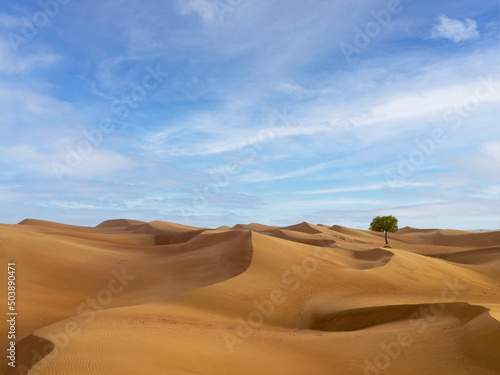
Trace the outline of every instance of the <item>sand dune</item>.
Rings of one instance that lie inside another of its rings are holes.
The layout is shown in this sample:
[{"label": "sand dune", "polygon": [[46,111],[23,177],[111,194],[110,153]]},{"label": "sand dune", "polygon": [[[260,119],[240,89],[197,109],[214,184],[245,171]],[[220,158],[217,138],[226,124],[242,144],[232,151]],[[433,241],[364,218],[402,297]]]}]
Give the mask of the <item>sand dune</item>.
[{"label": "sand dune", "polygon": [[[8,367],[4,356],[0,365],[9,374],[27,373],[48,375],[69,374],[354,374],[500,374],[500,232],[475,233],[451,230],[404,228],[389,236],[391,249],[384,249],[383,234],[343,227],[303,223],[281,228],[252,223],[214,229],[193,227],[167,222],[145,222],[123,219],[106,221],[94,228],[73,226],[29,219],[17,225],[0,225],[2,259],[16,261],[18,293],[17,370]],[[2,332],[2,346],[7,347],[6,332]]]},{"label": "sand dune", "polygon": [[397,234],[411,234],[412,236],[419,237],[426,241],[426,243],[430,244],[463,247],[469,247],[492,246],[497,245],[500,241],[500,232],[496,231],[479,233],[475,233],[471,232],[454,230],[426,229],[418,229],[406,227],[398,230]]},{"label": "sand dune", "polygon": [[[420,311],[428,306],[424,304],[416,304],[414,305],[398,305],[378,306],[347,310],[326,314],[312,318],[309,327],[311,329],[336,332],[347,331],[356,331],[383,324],[395,322],[406,322],[411,317],[415,317],[415,319],[425,319],[425,316],[420,317]],[[464,303],[448,303],[440,307],[439,313],[440,317],[446,316],[457,318],[463,325],[482,314],[486,313],[489,310],[481,306],[475,306]]]},{"label": "sand dune", "polygon": [[150,234],[154,236],[154,245],[161,245],[182,243],[194,238],[206,230],[205,229],[183,226],[174,223],[156,222],[150,222],[152,223],[145,224],[135,229],[134,232],[141,234]]},{"label": "sand dune", "polygon": [[324,231],[324,227],[321,227],[316,225],[310,224],[306,222],[302,222],[302,223],[282,228],[288,230],[300,232],[304,233],[315,234],[323,233]]},{"label": "sand dune", "polygon": [[486,248],[480,248],[472,250],[460,251],[452,253],[446,253],[432,255],[435,257],[458,263],[480,265],[485,264],[498,263],[500,260],[500,246],[493,246]]},{"label": "sand dune", "polygon": [[322,237],[315,235],[306,233],[298,232],[292,230],[286,229],[277,229],[277,230],[270,232],[269,235],[279,238],[285,239],[291,241],[307,244],[309,245],[327,247],[332,246],[336,243],[335,239]]},{"label": "sand dune", "polygon": [[278,227],[265,225],[257,223],[252,223],[248,224],[237,224],[232,228],[235,229],[244,229],[256,232],[271,232],[277,229],[278,229]]}]

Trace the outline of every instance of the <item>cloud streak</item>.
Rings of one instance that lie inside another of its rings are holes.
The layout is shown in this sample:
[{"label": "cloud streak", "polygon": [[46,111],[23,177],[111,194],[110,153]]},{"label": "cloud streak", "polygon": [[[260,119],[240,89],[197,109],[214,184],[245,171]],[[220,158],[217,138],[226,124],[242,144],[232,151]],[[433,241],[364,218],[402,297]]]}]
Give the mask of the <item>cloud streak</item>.
[{"label": "cloud streak", "polygon": [[[319,190],[295,192],[297,194],[310,195],[322,194],[326,194],[346,192],[369,191],[382,190],[388,187],[384,184],[368,184],[370,185],[352,186],[340,188],[336,188]],[[397,188],[406,188],[425,187],[429,187],[434,185],[430,182],[415,182],[403,181]]]}]

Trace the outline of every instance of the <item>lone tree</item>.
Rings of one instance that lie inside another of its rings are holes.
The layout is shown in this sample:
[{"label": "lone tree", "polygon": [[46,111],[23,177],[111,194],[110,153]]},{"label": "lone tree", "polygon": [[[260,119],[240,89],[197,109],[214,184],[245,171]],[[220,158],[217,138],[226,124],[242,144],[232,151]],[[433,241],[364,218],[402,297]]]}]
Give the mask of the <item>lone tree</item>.
[{"label": "lone tree", "polygon": [[388,232],[395,233],[398,229],[398,220],[394,216],[391,215],[387,216],[381,216],[383,217],[378,216],[373,219],[370,225],[370,230],[380,232],[385,232],[385,237],[386,245],[388,244],[387,235]]}]

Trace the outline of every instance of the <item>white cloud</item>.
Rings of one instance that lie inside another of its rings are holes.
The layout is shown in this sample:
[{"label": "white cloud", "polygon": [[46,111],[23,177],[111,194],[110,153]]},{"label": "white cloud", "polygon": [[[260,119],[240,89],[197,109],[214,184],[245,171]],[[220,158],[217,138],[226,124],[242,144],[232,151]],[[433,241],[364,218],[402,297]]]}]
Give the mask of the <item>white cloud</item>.
[{"label": "white cloud", "polygon": [[[366,191],[370,191],[381,190],[388,187],[386,184],[368,184],[370,185],[353,186],[341,188],[325,189],[321,190],[305,191],[296,192],[296,194],[319,194],[334,193],[343,192]],[[398,188],[427,187],[435,185],[430,182],[411,182],[403,181],[398,186]]]},{"label": "white cloud", "polygon": [[475,197],[485,199],[491,199],[500,200],[500,186],[498,185],[492,185],[483,189],[477,194],[473,195],[473,197]]},{"label": "white cloud", "polygon": [[178,3],[182,15],[188,15],[194,13],[198,14],[202,18],[205,23],[209,23],[215,20],[218,15],[218,12],[216,2],[211,0],[185,0]]},{"label": "white cloud", "polygon": [[61,101],[55,98],[32,91],[21,89],[16,89],[0,88],[0,107],[4,113],[14,111],[18,112],[16,118],[21,119],[32,118],[26,115],[39,116],[69,114],[73,111],[73,105],[67,102]]},{"label": "white cloud", "polygon": [[[477,77],[495,68],[490,61],[495,61],[497,53],[490,49],[457,60],[446,58],[429,63],[428,56],[406,56],[403,61],[371,61],[376,65],[384,66],[384,69],[375,69],[370,65],[363,67],[356,74],[348,75],[348,79],[333,76],[322,83],[320,89],[314,84],[283,84],[283,82],[294,82],[280,79],[267,81],[266,86],[281,89],[285,86],[289,95],[312,98],[298,102],[291,100],[285,104],[291,108],[291,113],[279,114],[280,120],[275,122],[278,127],[273,128],[270,119],[255,118],[255,109],[267,102],[267,91],[252,90],[244,98],[238,93],[224,90],[220,98],[221,104],[216,108],[192,114],[165,128],[147,133],[141,146],[147,153],[162,157],[175,157],[206,156],[241,150],[252,145],[277,144],[285,138],[291,138],[290,143],[298,144],[300,134],[349,142],[354,135],[369,144],[377,141],[377,136],[382,136],[382,132],[365,137],[366,130],[355,128],[362,125],[393,126],[390,136],[396,137],[401,133],[407,133],[409,128],[430,126],[431,122],[416,122],[426,117],[441,121],[446,110],[461,104],[472,95],[480,84]],[[481,100],[481,104],[500,100],[500,89]],[[351,82],[365,82],[370,89],[360,89]],[[397,73],[404,65],[411,73],[403,75]],[[347,91],[350,100],[342,99]],[[405,121],[404,127],[395,121]],[[311,154],[317,151],[311,147]],[[274,108],[282,108],[282,103]],[[310,90],[304,87],[317,87]],[[283,117],[284,126],[280,126]]]},{"label": "white cloud", "polygon": [[52,66],[61,60],[61,56],[48,53],[35,53],[22,57],[13,51],[12,47],[4,41],[0,40],[0,73],[23,73],[31,71],[38,68],[46,68]]},{"label": "white cloud", "polygon": [[109,210],[121,211],[135,209],[139,209],[154,210],[163,205],[165,205],[169,198],[165,197],[150,197],[146,196],[141,198],[125,199],[121,198],[117,199],[108,199],[102,200],[97,203],[84,203],[84,199],[82,197],[82,202],[62,200],[55,199],[42,202],[38,206],[54,208],[69,209],[79,209],[102,210],[104,209]]},{"label": "white cloud", "polygon": [[[282,139],[301,136],[315,136],[330,137],[335,134],[352,134],[357,127],[387,125],[398,125],[392,133],[407,132],[409,126],[423,126],[419,123],[413,122],[422,118],[434,118],[441,121],[446,110],[461,104],[467,99],[475,96],[478,87],[482,87],[480,81],[474,79],[462,84],[450,84],[436,88],[435,83],[416,93],[405,91],[400,87],[393,89],[377,100],[379,104],[367,107],[363,98],[352,102],[357,104],[360,115],[354,116],[343,115],[342,110],[332,113],[327,110],[320,99],[317,103],[308,103],[305,109],[300,106],[295,111],[300,115],[279,114],[275,111],[269,116],[275,119],[257,127],[239,114],[229,111],[214,114],[208,113],[193,116],[177,125],[154,132],[148,132],[141,147],[148,153],[166,157],[171,156],[182,157],[220,154],[244,149],[252,146],[278,142]],[[480,104],[500,101],[500,90],[496,90],[480,100]],[[405,127],[399,126],[399,121],[407,121]],[[424,75],[420,79],[429,78]],[[342,118],[349,119],[341,122]]]},{"label": "white cloud", "polygon": [[434,27],[431,34],[431,38],[436,39],[442,38],[449,39],[457,43],[464,41],[478,38],[480,34],[477,29],[477,25],[476,21],[468,18],[463,21],[451,19],[444,15],[439,16],[439,24]]},{"label": "white cloud", "polygon": [[[47,126],[47,133],[51,132],[58,127],[64,126],[65,122],[74,122],[74,108],[72,104],[44,94],[32,90],[13,87],[13,84],[9,83],[0,88],[0,102],[1,124],[4,131],[29,124],[34,127],[38,126],[40,130],[43,126]],[[7,141],[4,139],[0,139],[0,144]],[[0,87],[2,82],[0,80]]]},{"label": "white cloud", "polygon": [[353,119],[353,123],[360,126],[383,122],[417,119],[421,117],[432,116],[438,114],[441,118],[445,111],[460,105],[466,100],[470,98],[475,98],[481,103],[497,102],[500,98],[500,90],[496,90],[485,98],[479,99],[476,94],[478,88],[483,87],[481,81],[477,80],[471,83],[460,85],[451,85],[441,88],[430,88],[417,94],[409,93],[396,93],[384,103],[373,107],[369,116]]},{"label": "white cloud", "polygon": [[290,95],[296,98],[302,99],[311,98],[329,93],[330,89],[315,89],[307,88],[295,82],[291,81],[284,81],[286,82],[277,83],[275,89],[280,92]]},{"label": "white cloud", "polygon": [[500,142],[489,142],[485,144],[484,144],[482,148],[482,153],[487,155],[491,157],[497,164],[497,165],[500,164]]},{"label": "white cloud", "polygon": [[91,155],[82,161],[81,165],[75,168],[71,174],[71,176],[84,179],[98,177],[109,177],[125,170],[129,170],[137,167],[137,164],[130,158],[114,151],[102,149],[95,149]]},{"label": "white cloud", "polygon": [[[227,127],[220,127],[227,121],[212,119],[201,126],[196,126],[197,118],[185,122],[190,126],[179,126],[150,133],[145,136],[145,142],[142,148],[149,153],[166,156],[181,156],[212,155],[239,150],[252,146],[278,140],[282,138],[305,135],[323,134],[337,132],[343,127],[331,122],[318,123],[288,124],[282,126],[278,124],[269,124],[256,129],[247,128],[243,130],[239,127],[228,133]],[[229,123],[236,123],[239,121],[230,121]]]},{"label": "white cloud", "polygon": [[17,187],[15,186],[9,186],[3,185],[5,186],[0,186],[0,202],[9,202],[26,198],[23,194],[19,192]]},{"label": "white cloud", "polygon": [[[53,168],[53,163],[58,161],[62,165],[66,165],[66,161],[69,154],[68,150],[64,148],[61,142],[55,144],[61,146],[48,151],[39,149],[30,145],[23,144],[15,145],[11,147],[2,149],[0,156],[9,162],[10,166],[17,172],[27,172],[30,174],[35,173],[36,175],[57,180],[57,175]],[[136,165],[131,159],[121,154],[112,151],[99,148],[95,148],[89,155],[80,159],[81,161],[69,171],[62,175],[66,178],[89,179],[97,177],[108,177],[124,170],[134,168]],[[75,155],[73,147],[69,150]],[[76,160],[76,156],[72,156],[72,160]],[[50,142],[45,140],[46,145]]]},{"label": "white cloud", "polygon": [[294,208],[292,209],[302,208],[311,209],[320,207],[320,208],[341,206],[358,205],[365,205],[384,206],[389,203],[384,201],[379,200],[363,199],[347,199],[329,200],[321,199],[319,200],[296,200],[283,203],[275,203],[270,205],[271,209],[287,209]]},{"label": "white cloud", "polygon": [[17,17],[12,16],[6,13],[0,13],[0,28],[10,29],[15,27],[20,26],[23,24],[22,19]]},{"label": "white cloud", "polygon": [[322,170],[333,164],[332,162],[325,162],[314,166],[286,173],[281,174],[275,173],[276,174],[253,173],[242,177],[242,181],[246,183],[254,183],[263,182],[274,181],[291,178],[302,176]]},{"label": "white cloud", "polygon": [[380,215],[389,210],[393,215],[408,218],[431,218],[436,217],[455,216],[453,215],[464,217],[464,213],[471,216],[479,215],[479,216],[496,213],[495,208],[489,206],[473,200],[459,202],[455,201],[439,201],[419,204],[419,205],[396,206],[381,210],[374,211],[375,213]]},{"label": "white cloud", "polygon": [[[486,142],[479,147],[468,152],[464,152],[449,157],[450,164],[455,168],[459,169],[464,176],[476,176],[476,178],[480,178],[484,183],[495,181],[496,182],[500,181],[500,142],[495,141],[491,142]],[[467,178],[460,183],[466,184],[470,182]]]}]

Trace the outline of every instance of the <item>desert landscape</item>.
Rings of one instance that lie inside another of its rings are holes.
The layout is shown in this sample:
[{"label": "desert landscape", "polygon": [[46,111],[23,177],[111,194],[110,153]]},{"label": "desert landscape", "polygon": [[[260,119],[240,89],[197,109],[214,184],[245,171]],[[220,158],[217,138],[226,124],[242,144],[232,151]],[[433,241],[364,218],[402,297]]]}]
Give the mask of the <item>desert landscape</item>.
[{"label": "desert landscape", "polygon": [[[4,270],[8,261],[16,264],[16,367],[10,367],[4,354],[1,365],[6,374],[164,374],[168,375],[209,374],[321,374],[499,375],[500,368],[500,231],[477,233],[454,230],[403,228],[389,235],[389,247],[385,247],[384,234],[335,225],[331,226],[303,223],[285,227],[272,227],[255,223],[210,229],[157,221],[111,220],[94,227],[73,226],[29,218],[16,225],[0,225],[0,244]],[[3,353],[8,352],[7,326],[2,324]]]},{"label": "desert landscape", "polygon": [[19,0],[0,4],[0,241],[2,312],[0,331],[0,375],[500,375],[500,43],[499,0],[379,0],[177,0],[121,1]]}]

